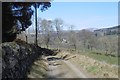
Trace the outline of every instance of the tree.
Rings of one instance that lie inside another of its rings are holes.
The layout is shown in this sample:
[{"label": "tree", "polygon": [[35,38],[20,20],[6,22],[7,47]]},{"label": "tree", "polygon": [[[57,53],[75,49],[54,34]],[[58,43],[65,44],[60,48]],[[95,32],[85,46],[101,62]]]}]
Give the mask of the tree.
[{"label": "tree", "polygon": [[56,18],[53,22],[54,27],[57,34],[56,40],[57,38],[58,40],[58,44],[57,45],[59,50],[60,44],[61,44],[63,39],[62,38],[62,34],[63,24],[63,20],[59,18]]},{"label": "tree", "polygon": [[[31,20],[31,16],[32,16],[34,11],[32,10],[31,6],[33,6],[37,3],[33,2],[28,2],[30,3],[24,2],[8,2],[10,3],[4,2],[2,5],[2,15],[3,13],[2,18],[2,40],[3,38],[2,42],[7,42],[12,41],[16,38],[16,34],[17,36],[19,30],[19,32],[24,31],[25,31],[25,29],[29,27],[32,23]],[[37,8],[40,8],[42,12],[43,11],[47,9],[51,6],[51,3],[49,2],[38,2],[37,4]],[[18,23],[16,22],[19,21],[22,26],[23,27],[17,27]]]},{"label": "tree", "polygon": [[110,36],[103,36],[99,38],[98,37],[98,41],[99,41],[97,50],[99,50],[104,53],[106,54],[104,55],[109,55],[116,56],[117,55],[118,45],[118,36],[114,35],[115,36],[111,35],[108,35]]},{"label": "tree", "polygon": [[38,45],[37,38],[38,33],[37,24],[37,6],[38,4],[36,2],[34,8],[35,6],[35,30],[36,34],[35,39],[35,44]]},{"label": "tree", "polygon": [[52,22],[51,20],[47,20],[43,19],[41,22],[41,27],[42,33],[44,36],[44,42],[46,45],[48,49],[50,41],[51,33],[53,31]]},{"label": "tree", "polygon": [[77,43],[76,45],[77,41],[77,36],[74,30],[72,29],[76,26],[73,25],[70,25],[70,28],[69,39],[70,42],[76,51],[77,47]]},{"label": "tree", "polygon": [[54,25],[57,33],[57,36],[60,41],[61,43],[62,41],[61,37],[62,33],[63,21],[63,20],[59,18],[56,18],[53,22]]},{"label": "tree", "polygon": [[78,33],[79,35],[79,40],[82,41],[83,44],[85,49],[87,48],[88,49],[92,50],[94,46],[95,48],[96,44],[96,38],[93,32],[92,32],[88,30],[82,29],[84,30],[82,30]]}]

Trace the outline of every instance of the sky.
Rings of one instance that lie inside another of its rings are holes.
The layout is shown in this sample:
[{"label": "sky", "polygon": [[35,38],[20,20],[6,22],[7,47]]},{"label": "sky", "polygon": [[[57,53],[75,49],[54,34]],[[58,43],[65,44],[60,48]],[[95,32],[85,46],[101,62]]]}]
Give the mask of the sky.
[{"label": "sky", "polygon": [[[98,29],[102,28],[106,28],[116,26],[118,25],[118,2],[52,2],[51,5],[51,7],[47,10],[43,12],[37,11],[39,12],[38,17],[46,19],[54,20],[56,18],[61,18],[65,23],[66,24],[71,25],[75,25],[74,29],[77,30],[85,29],[90,28],[98,28]],[[69,29],[66,27],[64,27],[64,29]]]},{"label": "sky", "polygon": [[52,0],[55,2],[119,2],[119,0]]}]

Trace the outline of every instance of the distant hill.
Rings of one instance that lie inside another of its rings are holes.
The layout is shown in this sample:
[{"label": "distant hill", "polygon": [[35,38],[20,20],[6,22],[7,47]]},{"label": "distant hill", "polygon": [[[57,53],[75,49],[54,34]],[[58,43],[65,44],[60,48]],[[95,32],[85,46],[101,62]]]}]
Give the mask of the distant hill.
[{"label": "distant hill", "polygon": [[119,28],[120,30],[120,25],[118,26],[111,27],[109,28],[105,28],[94,30],[95,35],[97,36],[101,36],[112,35],[116,35],[120,34]]},{"label": "distant hill", "polygon": [[[87,30],[93,32],[95,35],[100,37],[101,36],[112,35],[116,35],[120,34],[119,27],[120,29],[120,26],[113,26],[115,27],[106,28],[96,29],[98,28],[93,28],[83,29],[83,30]],[[61,32],[61,36],[64,37],[69,35],[70,31],[71,30],[64,30],[62,31]],[[57,35],[56,31],[52,31],[51,36],[56,37],[57,37]],[[35,32],[34,33],[31,29],[31,32],[29,29],[29,34],[34,36]],[[72,30],[76,33],[79,33],[81,30]],[[38,31],[40,32],[42,31]],[[37,33],[39,34],[41,33]]]},{"label": "distant hill", "polygon": [[98,29],[96,28],[87,28],[86,30],[93,32]]}]

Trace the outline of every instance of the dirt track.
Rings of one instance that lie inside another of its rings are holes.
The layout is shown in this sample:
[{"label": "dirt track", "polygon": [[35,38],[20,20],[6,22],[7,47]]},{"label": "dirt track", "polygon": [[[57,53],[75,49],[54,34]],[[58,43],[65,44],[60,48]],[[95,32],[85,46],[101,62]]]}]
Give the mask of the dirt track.
[{"label": "dirt track", "polygon": [[[35,69],[31,75],[30,74],[30,79],[31,77],[34,78],[95,78],[99,77],[101,78],[106,77],[104,78],[111,77],[116,77],[117,75],[116,76],[117,72],[116,74],[117,69],[114,67],[109,66],[111,65],[105,64],[100,64],[100,62],[88,57],[81,55],[74,54],[73,56],[73,54],[69,54],[65,52],[62,52],[60,53],[55,56],[44,56],[45,61],[47,70],[44,69],[44,67],[41,67],[42,65],[41,61],[39,59],[36,63],[37,67],[33,68]],[[45,76],[41,76],[41,72],[39,71],[43,71]],[[86,70],[90,70],[88,71]],[[65,57],[66,56],[68,57]],[[90,71],[91,70],[91,73]],[[35,71],[37,72],[34,72]],[[113,72],[110,72],[111,71]]]},{"label": "dirt track", "polygon": [[72,63],[68,60],[67,61],[63,60],[51,60],[50,62],[49,60],[49,65],[48,78],[87,78],[87,76],[81,71],[79,70],[81,69],[79,69]]}]

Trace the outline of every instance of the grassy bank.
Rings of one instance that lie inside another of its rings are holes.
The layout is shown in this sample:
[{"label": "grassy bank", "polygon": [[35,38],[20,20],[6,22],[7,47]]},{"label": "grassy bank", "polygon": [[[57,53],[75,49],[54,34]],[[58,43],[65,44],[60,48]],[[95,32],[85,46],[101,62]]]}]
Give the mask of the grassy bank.
[{"label": "grassy bank", "polygon": [[[83,50],[77,50],[75,51],[74,49],[60,48],[60,50],[69,52],[73,54],[76,53],[84,55],[99,61],[108,63],[109,64],[118,65],[118,57],[108,56],[106,56],[102,51],[101,54],[97,54],[97,52],[87,50],[81,51]],[[49,49],[53,50],[58,48],[56,47],[49,46]],[[45,45],[44,46],[45,48]],[[42,47],[43,47],[43,46],[42,45]],[[100,52],[99,51],[99,53],[100,53]]]},{"label": "grassy bank", "polygon": [[90,57],[99,61],[105,62],[111,64],[118,65],[118,57],[115,57],[107,56],[103,54],[101,54],[101,55],[94,52],[86,51],[82,52],[84,51],[79,51],[81,52],[77,52],[79,53],[86,56]]}]

